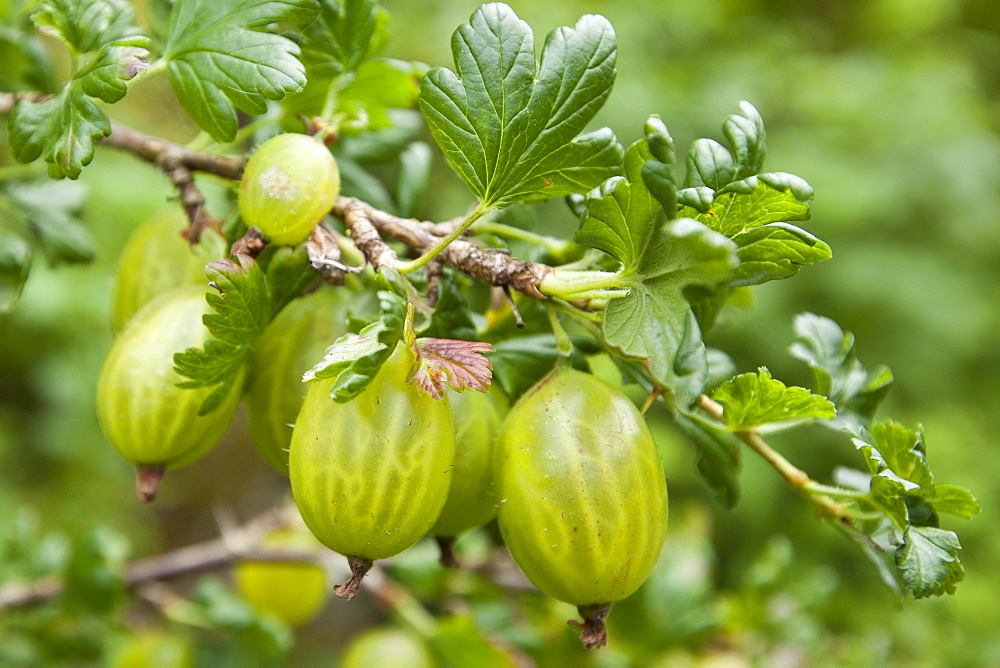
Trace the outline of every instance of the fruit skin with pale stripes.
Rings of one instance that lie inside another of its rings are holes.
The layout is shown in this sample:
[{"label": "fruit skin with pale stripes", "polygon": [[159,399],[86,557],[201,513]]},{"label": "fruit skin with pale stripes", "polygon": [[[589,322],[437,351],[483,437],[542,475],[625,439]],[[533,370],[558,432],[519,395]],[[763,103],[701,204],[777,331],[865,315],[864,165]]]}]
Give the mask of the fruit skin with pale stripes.
[{"label": "fruit skin with pale stripes", "polygon": [[183,389],[176,386],[183,378],[174,371],[173,355],[190,347],[202,347],[209,333],[201,321],[204,314],[212,312],[205,299],[206,288],[202,286],[184,286],[167,292],[146,305],[131,321],[114,343],[105,360],[98,385],[97,398],[98,417],[106,437],[126,460],[138,466],[174,468],[191,463],[208,452],[224,434],[236,410],[240,396],[241,374],[220,406],[204,416],[198,416],[200,404],[214,388]]},{"label": "fruit skin with pale stripes", "polygon": [[592,375],[569,369],[557,369],[526,393],[510,411],[496,447],[495,470],[499,508],[498,520],[503,539],[521,570],[543,592],[556,599],[582,607],[611,604],[632,594],[646,579],[659,558],[665,536],[667,516],[667,490],[659,453],[642,416],[628,397]]},{"label": "fruit skin with pale stripes", "polygon": [[190,224],[181,207],[174,205],[149,219],[131,233],[119,256],[113,291],[112,308],[112,327],[115,333],[121,332],[132,317],[157,296],[182,285],[206,285],[205,265],[227,255],[226,240],[212,228],[203,229],[198,244],[192,246],[181,234]]},{"label": "fruit skin with pale stripes", "polygon": [[324,545],[345,556],[368,560],[383,559],[397,554],[416,543],[433,526],[445,502],[451,482],[454,436],[448,398],[436,400],[407,382],[414,358],[409,349],[400,344],[362,393],[345,403],[337,403],[328,396],[333,380],[313,382],[294,426],[289,458],[290,481],[295,501],[307,526]]}]

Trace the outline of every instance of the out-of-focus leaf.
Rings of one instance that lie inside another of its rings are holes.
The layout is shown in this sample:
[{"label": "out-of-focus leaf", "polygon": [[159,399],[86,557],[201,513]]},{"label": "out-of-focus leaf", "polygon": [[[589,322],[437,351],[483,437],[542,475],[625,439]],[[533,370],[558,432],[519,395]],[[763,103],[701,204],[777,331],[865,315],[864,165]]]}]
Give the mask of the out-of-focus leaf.
[{"label": "out-of-focus leaf", "polygon": [[31,246],[21,237],[0,227],[0,314],[9,312],[17,302],[20,296],[23,285],[27,279],[31,267],[32,251]]},{"label": "out-of-focus leaf", "polygon": [[65,572],[65,595],[68,605],[80,609],[107,613],[116,607],[125,591],[124,574],[125,563],[129,552],[129,545],[123,537],[107,528],[100,528],[84,538],[75,546]]},{"label": "out-of-focus leaf", "polygon": [[403,217],[413,217],[417,215],[429,183],[433,158],[430,147],[425,142],[413,142],[399,155],[399,165],[394,189],[399,215]]},{"label": "out-of-focus leaf", "polygon": [[356,70],[363,61],[373,56],[385,42],[389,14],[374,0],[320,0],[320,9],[316,19],[302,31],[302,58],[310,78],[330,79],[344,73]]},{"label": "out-of-focus leaf", "polygon": [[6,193],[15,206],[13,215],[23,219],[35,240],[52,264],[89,262],[93,259],[95,242],[89,231],[77,222],[76,215],[83,205],[86,191],[80,184],[65,181],[54,181],[45,179],[41,181],[12,184],[7,185]]},{"label": "out-of-focus leaf", "polygon": [[870,424],[879,405],[889,390],[894,377],[888,367],[882,364],[869,372],[857,358],[853,333],[843,331],[833,320],[810,313],[803,313],[795,317],[794,326],[796,341],[790,348],[790,354],[807,363],[812,371],[815,391],[828,397],[837,406],[837,416],[831,423],[832,427],[856,433],[863,427]]},{"label": "out-of-focus leaf", "polygon": [[740,470],[740,442],[734,435],[715,429],[679,412],[674,412],[673,416],[677,426],[700,448],[697,463],[699,472],[718,497],[721,503],[728,508],[733,508],[739,500],[740,492],[739,474]]},{"label": "out-of-focus leaf", "polygon": [[436,632],[430,640],[431,648],[442,661],[442,665],[448,668],[464,668],[470,666],[486,668],[514,668],[517,664],[506,654],[483,638],[471,619],[461,616],[452,616],[443,620],[438,624]]}]

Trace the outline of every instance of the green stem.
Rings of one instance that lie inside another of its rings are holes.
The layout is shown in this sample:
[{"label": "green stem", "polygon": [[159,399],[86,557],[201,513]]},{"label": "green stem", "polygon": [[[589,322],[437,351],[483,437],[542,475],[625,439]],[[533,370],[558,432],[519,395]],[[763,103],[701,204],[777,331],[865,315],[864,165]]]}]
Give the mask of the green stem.
[{"label": "green stem", "polygon": [[826,485],[812,480],[802,488],[809,493],[820,494],[824,494],[831,497],[849,499],[861,499],[866,497],[868,493],[857,490],[834,486]]},{"label": "green stem", "polygon": [[414,260],[407,262],[401,262],[396,267],[400,274],[406,274],[421,268],[436,257],[443,250],[455,240],[464,234],[466,230],[490,210],[490,208],[480,203],[477,207],[455,230],[430,250]]},{"label": "green stem", "polygon": [[499,223],[485,221],[476,225],[474,233],[491,233],[506,238],[519,240],[528,242],[546,249],[553,256],[561,256],[568,250],[570,244],[552,237],[541,235],[519,228]]},{"label": "green stem", "polygon": [[556,268],[555,272],[546,276],[540,287],[541,292],[547,295],[561,298],[570,301],[581,299],[605,299],[626,295],[622,272],[617,273],[593,271],[562,271]]},{"label": "green stem", "polygon": [[559,353],[562,358],[568,358],[572,355],[573,347],[572,341],[560,322],[555,309],[550,306],[547,311],[551,326],[556,339],[557,347]]}]

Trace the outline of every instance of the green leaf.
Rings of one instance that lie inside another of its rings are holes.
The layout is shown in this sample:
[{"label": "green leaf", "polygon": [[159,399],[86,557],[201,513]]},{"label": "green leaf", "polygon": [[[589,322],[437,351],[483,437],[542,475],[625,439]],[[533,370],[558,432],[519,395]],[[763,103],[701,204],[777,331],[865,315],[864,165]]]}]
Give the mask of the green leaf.
[{"label": "green leaf", "polygon": [[293,247],[280,246],[267,258],[266,273],[266,282],[270,303],[270,312],[269,319],[273,319],[281,309],[296,297],[300,295],[305,288],[316,279],[316,273],[311,267],[305,244],[299,244]]},{"label": "green leaf", "polygon": [[106,44],[96,55],[92,61],[78,72],[74,80],[85,94],[113,104],[123,98],[127,91],[126,83],[147,67],[147,60],[149,53],[146,48],[147,40],[144,36]]},{"label": "green leaf", "polygon": [[626,177],[613,177],[602,184],[597,191],[588,195],[586,209],[574,241],[604,251],[626,266],[633,266],[642,257],[658,227],[664,222],[661,203],[653,197],[643,180],[643,165],[653,158],[645,140],[639,140],[629,147],[625,156]]},{"label": "green leaf", "polygon": [[391,125],[390,109],[405,109],[413,107],[417,100],[419,87],[419,79],[411,63],[399,61],[376,60],[362,63],[349,83],[337,92],[337,113],[344,118],[339,126],[343,132],[360,132],[382,129]]},{"label": "green leaf", "polygon": [[[495,350],[487,355],[493,362],[493,380],[503,391],[512,404],[553,369],[560,357],[555,338],[552,333],[511,338],[493,344]],[[586,359],[575,347],[571,360],[573,368],[584,371],[588,370]],[[574,339],[575,344],[580,342]]]},{"label": "green leaf", "polygon": [[792,355],[808,364],[812,372],[815,391],[828,397],[836,405],[838,415],[830,424],[835,428],[857,433],[862,427],[870,424],[878,407],[888,392],[893,380],[892,372],[883,364],[868,372],[857,358],[854,335],[841,329],[833,320],[810,313],[803,313],[795,317],[794,326],[797,341],[789,348]]},{"label": "green leaf", "polygon": [[712,139],[702,138],[693,142],[688,154],[686,164],[686,179],[685,186],[689,188],[704,187],[717,191],[737,179],[737,166],[732,156],[724,146]]},{"label": "green leaf", "polygon": [[237,130],[236,110],[257,116],[267,111],[266,100],[280,100],[288,94],[302,89],[306,82],[304,65],[298,60],[299,47],[288,38],[261,30],[270,23],[285,22],[295,25],[305,25],[314,18],[318,9],[317,0],[234,0],[230,2],[211,0],[178,0],[174,6],[164,54],[171,82],[183,107],[199,126],[217,141],[231,141]]},{"label": "green leaf", "polygon": [[437,657],[441,658],[443,668],[464,668],[470,666],[478,668],[509,668],[517,664],[509,656],[486,640],[469,617],[451,616],[439,621],[429,642]]},{"label": "green leaf", "polygon": [[385,270],[379,270],[377,281],[383,289],[377,292],[382,317],[365,327],[357,334],[349,333],[336,340],[326,351],[324,358],[303,376],[303,382],[334,378],[330,391],[330,397],[339,403],[346,403],[362,392],[375,377],[402,337],[406,315],[407,301]]},{"label": "green leaf", "polygon": [[761,173],[766,153],[766,134],[762,118],[754,106],[745,101],[741,101],[738,105],[743,115],[732,115],[724,122],[723,131],[733,149],[733,156],[737,165],[736,178],[745,178]]},{"label": "green leaf", "polygon": [[650,359],[651,370],[658,381],[673,391],[680,402],[686,404],[694,400],[704,387],[708,375],[705,349],[697,323],[684,292],[696,287],[711,289],[728,281],[736,264],[736,247],[730,240],[691,219],[678,219],[657,230],[637,263],[623,271],[623,281],[629,288],[629,295],[610,300],[604,314],[603,331],[608,344],[619,348],[628,356]]},{"label": "green leaf", "polygon": [[231,588],[216,578],[206,578],[200,581],[194,593],[195,614],[203,621],[200,625],[213,629],[225,630],[235,635],[237,651],[245,654],[241,660],[234,658],[233,665],[267,665],[284,664],[283,659],[294,645],[294,637],[291,630],[271,615],[260,613],[233,592]]},{"label": "green leaf", "polygon": [[88,96],[94,96],[110,103],[118,101],[127,92],[125,83],[146,67],[147,50],[143,47],[144,37],[133,41],[108,45],[86,66],[53,98],[39,102],[21,101],[15,106],[8,120],[10,146],[15,159],[26,164],[42,156],[49,164],[48,173],[53,178],[77,178],[82,170],[93,158],[94,142],[111,133],[111,126],[107,116]]},{"label": "green leaf", "polygon": [[506,4],[492,3],[480,7],[453,35],[452,46],[457,73],[442,67],[433,68],[423,80],[419,102],[434,138],[456,172],[487,207],[501,208],[517,201],[558,197],[590,190],[618,172],[623,150],[608,128],[580,135],[609,95],[615,76],[616,43],[612,26],[602,16],[586,15],[573,28],[561,27],[548,35],[543,49],[540,66],[536,65],[532,31]]},{"label": "green leaf", "polygon": [[761,367],[756,374],[742,374],[724,383],[712,393],[712,398],[724,406],[724,417],[730,432],[754,429],[775,423],[804,420],[813,418],[832,419],[836,413],[834,405],[824,397],[816,395],[801,387],[786,387],[781,381],[773,379],[768,369]]},{"label": "green leaf", "polygon": [[127,92],[126,83],[147,67],[146,37],[138,36],[130,3],[123,0],[47,0],[32,17],[39,29],[60,39],[78,56],[96,52],[89,60],[83,60],[73,77],[54,97],[37,102],[22,100],[14,108],[8,120],[9,138],[12,153],[19,162],[30,162],[42,156],[49,164],[48,173],[53,178],[76,178],[93,157],[95,141],[109,134],[112,129],[107,116],[89,97],[95,97],[109,103],[118,102]]},{"label": "green leaf", "polygon": [[129,551],[129,544],[123,537],[106,527],[101,527],[78,541],[74,548],[65,572],[67,604],[73,608],[90,611],[109,612],[117,605],[125,591],[124,574],[125,564]]},{"label": "green leaf", "polygon": [[923,499],[932,505],[935,511],[939,513],[946,513],[966,519],[970,519],[975,515],[979,514],[981,509],[979,502],[970,491],[954,485],[943,484],[934,486],[933,490],[928,494],[923,494]]},{"label": "green leaf", "polygon": [[24,219],[27,229],[52,264],[71,263],[88,263],[94,258],[95,242],[89,231],[77,222],[76,215],[84,204],[85,188],[78,183],[53,181],[49,179],[39,181],[10,184],[5,191],[16,207],[13,215]]},{"label": "green leaf", "polygon": [[303,30],[301,43],[303,60],[309,72],[309,78],[331,79],[344,73],[356,70],[361,63],[375,54],[385,42],[389,14],[374,0],[320,0],[320,9],[316,19]]},{"label": "green leaf", "polygon": [[645,135],[648,151],[652,157],[643,164],[641,172],[644,181],[651,194],[659,201],[668,219],[674,219],[677,214],[678,192],[678,181],[676,171],[676,155],[673,140],[667,128],[658,115],[650,115],[645,124]]},{"label": "green leaf", "polygon": [[201,349],[192,347],[173,356],[176,373],[189,379],[178,383],[178,387],[193,388],[217,386],[205,399],[199,408],[199,414],[204,415],[216,409],[228,395],[239,374],[254,342],[269,322],[271,313],[271,300],[263,273],[258,264],[246,256],[239,256],[239,265],[228,258],[207,264],[205,274],[220,294],[206,293],[206,299],[215,312],[202,316],[210,337]]},{"label": "green leaf", "polygon": [[399,156],[399,166],[395,182],[395,197],[399,214],[403,217],[413,217],[417,215],[429,183],[433,159],[431,149],[426,143],[417,141],[410,144]]},{"label": "green leaf", "polygon": [[134,25],[134,15],[132,4],[126,0],[45,0],[41,5],[41,9],[32,15],[32,19],[39,30],[60,40],[75,53],[80,54],[96,51],[104,45],[138,33],[138,29]]},{"label": "green leaf", "polygon": [[680,428],[699,448],[699,454],[697,464],[699,472],[718,497],[721,503],[727,508],[734,508],[740,497],[740,442],[734,435],[721,431],[679,412],[674,412],[673,416],[676,423]]},{"label": "green leaf", "polygon": [[955,593],[958,584],[964,579],[965,570],[958,556],[961,546],[958,537],[955,533],[932,527],[908,527],[904,533],[904,544],[895,551],[896,566],[906,586],[916,599]]},{"label": "green leaf", "polygon": [[0,228],[0,314],[8,312],[12,309],[19,299],[23,285],[27,279],[30,270],[32,257],[32,248],[23,238],[5,229]]},{"label": "green leaf", "polygon": [[731,285],[735,287],[758,285],[771,280],[787,278],[796,274],[801,266],[828,261],[833,256],[830,247],[824,242],[801,229],[786,223],[773,223],[748,230],[735,236],[734,240],[739,247],[740,264],[737,268]]},{"label": "green leaf", "polygon": [[812,197],[811,188],[807,191],[809,198],[801,200],[789,187],[776,187],[771,183],[783,183],[778,180],[768,180],[769,174],[751,177],[714,196],[711,207],[707,212],[702,213],[691,207],[682,207],[680,215],[690,216],[730,238],[752,228],[772,223],[809,220],[810,210],[805,202]]}]

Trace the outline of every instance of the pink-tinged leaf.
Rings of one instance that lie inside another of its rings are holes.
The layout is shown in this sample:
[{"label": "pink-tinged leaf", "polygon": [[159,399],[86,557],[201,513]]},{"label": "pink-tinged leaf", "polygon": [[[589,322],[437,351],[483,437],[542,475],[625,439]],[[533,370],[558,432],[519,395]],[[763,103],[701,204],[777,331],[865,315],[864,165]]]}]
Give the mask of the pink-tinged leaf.
[{"label": "pink-tinged leaf", "polygon": [[481,392],[488,391],[492,376],[492,361],[481,353],[494,351],[493,347],[488,343],[434,338],[420,338],[415,341],[411,348],[416,356],[416,368],[409,380],[436,399],[442,399],[448,386],[457,392],[469,389]]}]

